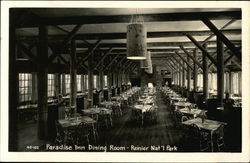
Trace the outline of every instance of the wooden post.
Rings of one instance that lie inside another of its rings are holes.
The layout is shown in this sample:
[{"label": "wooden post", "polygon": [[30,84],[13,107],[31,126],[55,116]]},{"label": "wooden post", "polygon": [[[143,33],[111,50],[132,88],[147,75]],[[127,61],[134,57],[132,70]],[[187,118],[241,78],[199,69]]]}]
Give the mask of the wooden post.
[{"label": "wooden post", "polygon": [[110,95],[112,90],[111,91],[112,83],[112,72],[110,71],[109,70],[107,75],[108,81],[108,99],[110,99]]},{"label": "wooden post", "polygon": [[85,86],[84,81],[84,74],[81,74],[81,83],[82,93],[85,93],[85,89],[84,84]]},{"label": "wooden post", "polygon": [[116,71],[115,69],[112,73],[113,77],[113,83],[112,84],[115,88],[117,86],[117,82],[116,84],[117,80],[116,75]]},{"label": "wooden post", "polygon": [[102,101],[104,93],[103,95],[103,89],[104,85],[103,87],[104,83],[104,73],[102,69],[103,69],[103,66],[99,72],[99,87],[101,91],[100,95],[101,97],[101,101]]},{"label": "wooden post", "polygon": [[93,55],[91,55],[88,59],[88,103],[89,101],[88,106],[91,107],[93,106]]},{"label": "wooden post", "polygon": [[32,72],[32,103],[37,103],[38,96],[37,87],[37,73],[36,72]]},{"label": "wooden post", "polygon": [[62,83],[61,93],[63,96],[66,95],[66,91],[65,87],[66,89],[65,84],[65,73],[63,73],[61,77],[62,77],[62,78],[61,82],[62,81],[61,85]]},{"label": "wooden post", "polygon": [[182,87],[182,70],[181,72],[182,68],[180,63],[179,66],[179,87]]},{"label": "wooden post", "polygon": [[[187,90],[190,91],[190,68],[188,65],[187,70],[188,70],[187,73]],[[190,59],[191,58],[187,57],[187,62],[190,63]],[[195,64],[195,63],[194,62],[194,64]]]},{"label": "wooden post", "polygon": [[218,62],[217,69],[217,92],[218,106],[223,106],[224,90],[224,52],[223,54],[224,50],[224,47],[222,42],[218,37],[217,35],[217,64]]},{"label": "wooden post", "polygon": [[38,137],[41,139],[46,139],[48,136],[48,112],[47,97],[48,73],[48,69],[47,65],[48,57],[48,30],[47,26],[41,24],[39,27],[39,43],[37,51],[38,63],[37,75],[38,79]]},{"label": "wooden post", "polygon": [[[185,84],[186,76],[185,69],[183,67],[182,72],[182,86],[183,88],[187,85]],[[188,65],[187,67],[184,61],[183,62],[183,66],[187,68],[188,68]]]},{"label": "wooden post", "polygon": [[[196,93],[197,90],[197,76],[198,70],[197,69],[197,65],[193,62],[194,63],[193,66],[194,66],[193,71],[193,88]],[[197,57],[197,49],[194,49],[193,54],[194,59],[196,60],[197,59],[196,55]]]},{"label": "wooden post", "polygon": [[[208,97],[208,68],[207,57],[205,53],[203,52],[202,53],[203,70],[203,91],[204,99],[205,101]],[[207,44],[205,44],[203,46],[205,50],[207,48]]]},{"label": "wooden post", "polygon": [[70,89],[71,87],[70,96],[70,106],[74,106],[75,108],[74,112],[76,112],[76,106],[77,90],[76,73],[76,43],[74,39],[72,39],[71,42],[71,51],[70,68]]},{"label": "wooden post", "polygon": [[9,31],[10,35],[9,40],[9,122],[9,151],[17,151],[18,147],[18,116],[17,111],[18,101],[18,91],[19,93],[18,86],[18,72],[16,62],[16,23],[15,16],[13,12],[13,9],[10,9]]},{"label": "wooden post", "polygon": [[[56,74],[55,72],[55,97],[58,97],[61,92],[60,93],[61,87],[61,79],[60,81],[61,72],[57,72]],[[60,59],[58,59],[57,62],[60,66]]]},{"label": "wooden post", "polygon": [[177,75],[175,71],[174,74],[174,85],[177,85]]}]

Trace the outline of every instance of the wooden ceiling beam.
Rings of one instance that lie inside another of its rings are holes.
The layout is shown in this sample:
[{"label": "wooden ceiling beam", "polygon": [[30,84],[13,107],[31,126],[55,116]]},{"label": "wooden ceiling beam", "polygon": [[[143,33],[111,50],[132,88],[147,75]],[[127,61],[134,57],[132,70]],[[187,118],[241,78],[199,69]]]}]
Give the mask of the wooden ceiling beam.
[{"label": "wooden ceiling beam", "polygon": [[194,55],[189,54],[189,53],[182,45],[178,46],[181,48],[181,51],[182,49],[184,53],[193,60],[194,63],[197,64],[203,71],[203,68],[201,64],[192,56]]},{"label": "wooden ceiling beam", "polygon": [[110,67],[118,57],[120,55],[118,54],[113,58],[112,59],[108,65],[104,68],[104,70],[108,70]]},{"label": "wooden ceiling beam", "polygon": [[101,41],[102,40],[97,40],[95,44],[90,48],[88,50],[85,54],[86,54],[88,55],[84,57],[79,61],[78,62],[76,65],[77,68],[80,64],[80,63],[84,62],[88,59],[91,54],[92,56],[92,54],[99,45]]},{"label": "wooden ceiling beam", "polygon": [[[208,30],[203,30],[201,31],[169,31],[151,32],[147,32],[147,38],[151,38],[178,37],[185,36],[186,33],[188,33],[193,36],[207,36],[209,35],[210,37],[214,35],[212,31]],[[108,40],[115,39],[126,39],[126,33],[93,33],[89,34],[76,34],[74,38],[74,39],[78,40],[82,40],[83,38],[86,40],[94,40],[101,39],[103,40],[108,39]],[[224,34],[233,35],[240,35],[241,33],[241,29],[225,29],[220,31]],[[52,35],[47,39],[52,40],[61,40],[65,39],[65,35]],[[20,39],[35,40],[36,40],[36,36],[20,36]],[[55,25],[54,27],[66,33],[70,33],[60,27]]]},{"label": "wooden ceiling beam", "polygon": [[[163,48],[165,49],[161,48],[162,49],[156,48],[152,48],[154,49],[146,49],[152,53],[157,52],[173,52],[173,53],[177,50],[179,50],[179,48],[165,48],[167,49]],[[116,49],[112,50],[112,53],[122,53],[126,54],[127,52],[127,50],[125,49]],[[210,50],[214,50],[215,52],[216,48],[216,47],[210,47],[206,49]],[[185,49],[187,50],[192,50],[195,48],[189,48],[191,47],[187,48]]]},{"label": "wooden ceiling beam", "polygon": [[174,62],[172,58],[174,57],[170,57],[169,60],[171,64],[176,70],[177,72],[178,70],[178,64]]},{"label": "wooden ceiling beam", "polygon": [[168,67],[174,72],[177,70],[170,64],[168,60],[165,61],[165,62]]},{"label": "wooden ceiling beam", "polygon": [[[180,45],[187,46],[193,46],[194,44],[192,42],[188,41],[184,42],[149,42],[147,43],[147,47],[179,47]],[[111,47],[116,48],[126,48],[126,43],[103,43],[98,47],[103,48],[107,48]],[[78,42],[77,47],[78,48],[88,48],[88,45],[84,44],[79,44]],[[206,45],[216,45],[216,41],[210,41],[206,43],[208,44]],[[241,41],[239,40],[233,40],[233,43],[237,44],[241,44]],[[199,44],[202,44],[202,41],[198,41]]]},{"label": "wooden ceiling beam", "polygon": [[121,63],[128,57],[124,56],[117,64],[117,65],[121,66]]},{"label": "wooden ceiling beam", "polygon": [[241,60],[241,53],[229,39],[221,32],[219,30],[209,19],[210,18],[202,18],[202,22],[212,31],[213,31],[216,36],[220,38],[220,39],[233,53],[237,58]]},{"label": "wooden ceiling beam", "polygon": [[191,63],[187,62],[186,58],[185,60],[183,56],[178,53],[178,51],[175,51],[176,54],[186,63],[188,67],[190,67],[191,70],[193,70],[193,67],[189,64]]},{"label": "wooden ceiling beam", "polygon": [[182,70],[183,68],[186,72],[187,70],[187,69],[179,60],[174,57],[169,58],[172,59],[170,58],[174,59],[176,62],[177,63],[182,67]]},{"label": "wooden ceiling beam", "polygon": [[32,60],[36,60],[36,56],[28,49],[30,48],[28,48],[22,43],[21,43],[18,39],[17,44],[21,51],[22,50],[24,53],[25,54]]},{"label": "wooden ceiling beam", "polygon": [[212,63],[216,66],[217,66],[217,62],[216,61],[207,51],[199,42],[194,39],[191,35],[187,34],[187,37],[200,49],[203,53],[204,51],[204,53]]},{"label": "wooden ceiling beam", "polygon": [[71,32],[69,32],[67,36],[61,44],[58,51],[50,56],[48,60],[48,64],[50,64],[57,56],[61,54],[63,50],[69,42],[70,42],[77,32],[82,26],[82,24],[79,24],[75,26]]},{"label": "wooden ceiling beam", "polygon": [[[221,12],[187,12],[173,13],[151,14],[142,14],[142,15],[144,22],[153,22],[172,21],[189,21],[200,20],[205,17],[210,19],[213,20],[234,19],[241,19],[241,11],[223,11]],[[132,15],[113,15],[109,16],[78,16],[62,17],[48,18],[44,20],[44,23],[48,25],[63,25],[84,24],[93,24],[114,23],[129,23],[131,20]],[[36,21],[32,22],[27,21],[24,23],[19,25],[18,27],[37,27],[39,22]]]},{"label": "wooden ceiling beam", "polygon": [[110,47],[108,51],[104,54],[100,60],[99,60],[94,69],[98,68],[99,66],[110,53],[112,51],[112,47]]},{"label": "wooden ceiling beam", "polygon": [[[225,25],[220,28],[220,31],[225,34],[227,34],[223,32],[225,28],[226,28],[230,25],[236,21],[236,19],[233,19],[231,20],[225,24]],[[215,34],[213,33],[203,41],[203,45],[204,44],[215,36]],[[193,36],[195,36],[191,34],[191,33],[189,34]]]}]

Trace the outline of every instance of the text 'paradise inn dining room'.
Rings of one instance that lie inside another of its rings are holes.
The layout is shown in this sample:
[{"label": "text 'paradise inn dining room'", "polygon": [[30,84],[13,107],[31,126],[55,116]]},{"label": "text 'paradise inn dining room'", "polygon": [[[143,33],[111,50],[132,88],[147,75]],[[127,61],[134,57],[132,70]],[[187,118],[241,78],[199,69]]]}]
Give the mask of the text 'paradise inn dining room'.
[{"label": "text 'paradise inn dining room'", "polygon": [[53,151],[76,152],[242,152],[242,71],[241,8],[235,8],[10,8],[9,45],[9,151],[34,152],[49,152]]}]

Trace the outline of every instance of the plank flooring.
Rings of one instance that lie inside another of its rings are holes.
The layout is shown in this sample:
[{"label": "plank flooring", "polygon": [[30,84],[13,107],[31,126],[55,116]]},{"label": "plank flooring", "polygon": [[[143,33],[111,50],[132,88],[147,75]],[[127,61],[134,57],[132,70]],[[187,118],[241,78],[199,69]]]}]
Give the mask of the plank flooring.
[{"label": "plank flooring", "polygon": [[179,145],[183,136],[183,131],[175,127],[175,123],[174,122],[173,117],[170,113],[161,96],[160,93],[157,93],[157,104],[158,108],[157,119],[157,124],[152,124],[146,123],[142,126],[141,124],[131,120],[131,110],[125,110],[125,115],[119,118],[119,122],[116,117],[115,123],[116,122],[114,127],[108,131],[101,132],[100,135],[102,135],[98,143],[103,144],[109,145],[124,146],[136,145],[140,146],[161,145],[169,145],[173,146],[175,145]]}]

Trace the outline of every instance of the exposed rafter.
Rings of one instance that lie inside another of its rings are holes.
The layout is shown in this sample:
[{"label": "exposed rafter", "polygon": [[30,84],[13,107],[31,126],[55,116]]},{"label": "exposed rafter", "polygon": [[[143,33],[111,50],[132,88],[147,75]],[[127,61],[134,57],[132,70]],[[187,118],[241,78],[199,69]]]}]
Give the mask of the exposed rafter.
[{"label": "exposed rafter", "polygon": [[235,46],[223,33],[219,31],[215,25],[207,18],[202,18],[202,22],[207,25],[210,29],[212,31],[213,31],[216,36],[219,37],[219,38],[233,53],[237,58],[241,60],[241,53]]},{"label": "exposed rafter", "polygon": [[[179,13],[175,13],[153,14],[142,14],[144,22],[152,22],[171,21],[189,21],[200,20],[205,17],[206,18],[208,18],[212,20],[231,19],[241,19],[241,11],[226,11],[222,12],[199,12]],[[114,16],[76,16],[66,17],[48,18],[44,20],[44,23],[48,25],[63,25],[84,24],[92,24],[113,23],[129,23],[131,20],[131,15],[118,15]],[[36,21],[31,22],[26,20],[24,24],[20,24],[19,27],[34,27],[38,26],[38,22]]]}]

